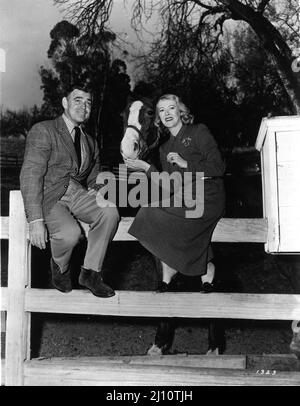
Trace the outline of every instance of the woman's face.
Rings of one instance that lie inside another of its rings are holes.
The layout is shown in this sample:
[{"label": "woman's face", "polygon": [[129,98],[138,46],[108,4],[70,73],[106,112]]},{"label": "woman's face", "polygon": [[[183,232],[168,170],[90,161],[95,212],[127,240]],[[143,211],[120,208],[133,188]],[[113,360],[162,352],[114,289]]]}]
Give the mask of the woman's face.
[{"label": "woman's face", "polygon": [[165,99],[163,99],[158,102],[157,107],[158,114],[161,121],[164,126],[170,129],[174,128],[179,127],[182,125],[181,117],[180,116],[180,112],[177,104],[176,101]]}]

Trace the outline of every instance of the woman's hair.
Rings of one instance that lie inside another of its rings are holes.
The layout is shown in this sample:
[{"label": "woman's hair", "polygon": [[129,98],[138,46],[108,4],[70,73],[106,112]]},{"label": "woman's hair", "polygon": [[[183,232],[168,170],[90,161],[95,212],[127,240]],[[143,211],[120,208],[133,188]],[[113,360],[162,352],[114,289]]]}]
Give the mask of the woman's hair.
[{"label": "woman's hair", "polygon": [[183,124],[192,124],[194,119],[194,117],[190,112],[190,111],[187,106],[183,103],[179,97],[173,94],[165,94],[160,97],[156,105],[155,118],[154,122],[156,126],[161,127],[162,124],[159,116],[158,105],[159,101],[164,100],[169,100],[174,101],[177,105],[179,109],[180,113],[180,116]]}]

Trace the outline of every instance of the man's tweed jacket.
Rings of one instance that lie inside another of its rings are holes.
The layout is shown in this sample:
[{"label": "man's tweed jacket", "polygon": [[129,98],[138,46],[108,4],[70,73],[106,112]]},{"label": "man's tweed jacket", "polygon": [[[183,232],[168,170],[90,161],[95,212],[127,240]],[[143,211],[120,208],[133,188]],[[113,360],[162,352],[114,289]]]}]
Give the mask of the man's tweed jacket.
[{"label": "man's tweed jacket", "polygon": [[77,156],[72,138],[62,117],[61,116],[53,120],[44,121],[34,125],[27,136],[24,160],[20,175],[20,187],[24,202],[25,211],[28,222],[45,217],[54,205],[65,193],[68,187],[70,179],[73,178],[84,186],[89,187],[93,187],[96,182],[96,178],[99,172],[99,150],[96,142],[90,135],[83,136],[87,157],[83,162],[79,173]]}]

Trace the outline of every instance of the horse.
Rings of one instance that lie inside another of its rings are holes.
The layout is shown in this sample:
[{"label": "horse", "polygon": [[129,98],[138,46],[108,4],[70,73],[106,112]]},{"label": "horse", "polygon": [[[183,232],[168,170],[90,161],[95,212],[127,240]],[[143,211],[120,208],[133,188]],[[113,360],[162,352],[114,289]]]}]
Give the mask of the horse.
[{"label": "horse", "polygon": [[158,149],[160,142],[162,139],[161,134],[157,127],[154,124],[154,116],[155,114],[153,102],[149,99],[145,98],[140,98],[139,100],[135,100],[129,103],[123,114],[124,128],[124,134],[121,142],[120,151],[123,158],[138,159],[147,159],[152,152]]},{"label": "horse", "polygon": [[[120,151],[123,159],[143,159],[150,163],[155,162],[155,153],[158,153],[159,146],[166,140],[167,135],[155,125],[154,121],[155,115],[155,109],[154,102],[150,99],[142,97],[129,102],[123,114],[124,128],[124,132],[120,147]],[[166,318],[160,320],[156,332],[154,343],[147,353],[149,355],[159,355],[168,353],[172,345],[175,333],[176,325],[175,319]],[[208,349],[206,354],[222,354],[225,349],[225,333],[223,325],[220,321],[214,320],[210,320],[208,330]],[[186,291],[187,286],[178,279],[177,283],[173,284],[172,291]],[[155,257],[155,261],[157,274],[161,276],[161,263],[159,259]]]}]

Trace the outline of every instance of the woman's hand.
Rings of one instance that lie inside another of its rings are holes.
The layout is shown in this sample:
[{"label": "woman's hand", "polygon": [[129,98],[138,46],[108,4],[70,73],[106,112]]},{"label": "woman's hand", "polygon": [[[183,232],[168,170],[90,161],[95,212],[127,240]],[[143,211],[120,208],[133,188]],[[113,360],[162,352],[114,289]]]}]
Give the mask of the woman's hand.
[{"label": "woman's hand", "polygon": [[187,161],[182,158],[178,153],[174,152],[170,152],[167,156],[167,161],[172,164],[176,164],[181,168],[187,169]]},{"label": "woman's hand", "polygon": [[150,166],[151,165],[146,162],[142,160],[136,159],[125,159],[124,157],[124,162],[127,168],[134,170],[144,171],[146,172],[149,168]]}]

